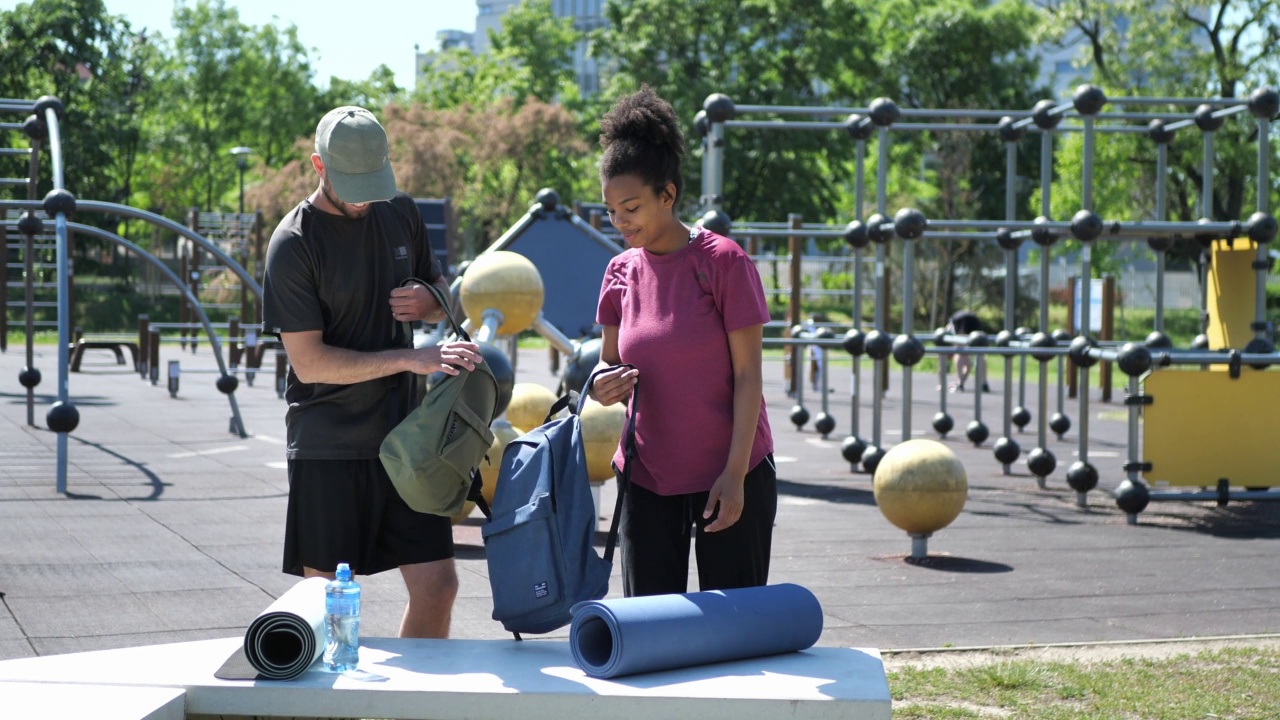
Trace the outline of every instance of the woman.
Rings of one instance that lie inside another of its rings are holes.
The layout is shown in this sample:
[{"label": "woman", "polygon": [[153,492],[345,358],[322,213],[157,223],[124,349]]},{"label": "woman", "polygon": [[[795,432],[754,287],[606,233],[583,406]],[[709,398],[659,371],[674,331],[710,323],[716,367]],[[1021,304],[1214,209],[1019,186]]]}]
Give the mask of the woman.
[{"label": "woman", "polygon": [[[701,228],[689,229],[675,214],[683,187],[681,164],[685,149],[675,114],[669,104],[647,87],[620,99],[602,121],[601,189],[608,216],[630,247],[610,262],[603,280],[597,314],[603,336],[601,365],[612,368],[599,374],[589,389],[593,398],[605,405],[626,401],[640,377],[644,379],[636,411],[636,451],[624,497],[620,531],[625,595],[632,596],[686,592],[690,543],[695,545],[700,589],[709,590],[766,585],[777,497],[771,433],[762,397],[762,333],[769,316],[760,278],[752,261],[735,242]],[[621,446],[613,458],[616,469],[625,463]]]}]

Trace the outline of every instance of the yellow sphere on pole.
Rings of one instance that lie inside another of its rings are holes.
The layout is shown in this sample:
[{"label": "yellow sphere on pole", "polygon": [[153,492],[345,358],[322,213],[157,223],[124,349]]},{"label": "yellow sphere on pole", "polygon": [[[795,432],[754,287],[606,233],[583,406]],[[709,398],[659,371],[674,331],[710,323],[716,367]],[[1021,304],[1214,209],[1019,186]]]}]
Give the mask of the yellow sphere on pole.
[{"label": "yellow sphere on pole", "polygon": [[[488,454],[489,462],[482,461],[479,468],[482,480],[482,487],[481,494],[487,503],[492,505],[496,488],[498,473],[503,453],[507,445],[514,439],[522,435],[523,431],[513,427],[510,423],[499,420],[490,425],[495,437]],[[475,507],[475,502],[467,501],[459,512],[451,518],[452,524],[457,524],[470,516]]]},{"label": "yellow sphere on pole", "polygon": [[605,407],[589,397],[585,402],[580,417],[589,480],[600,484],[613,477],[612,460],[619,443],[626,421],[626,408],[622,402]]},{"label": "yellow sphere on pole", "polygon": [[463,276],[460,291],[460,301],[467,316],[476,327],[482,324],[485,310],[496,310],[502,314],[503,320],[496,332],[500,335],[512,335],[529,328],[540,314],[544,299],[544,286],[539,272],[532,262],[520,254],[509,251],[484,252],[472,261]]},{"label": "yellow sphere on pole", "polygon": [[538,383],[516,383],[513,388],[511,398],[505,411],[506,418],[513,426],[529,431],[543,424],[548,412],[557,399],[553,391]]},{"label": "yellow sphere on pole", "polygon": [[967,497],[967,475],[962,463],[946,445],[933,440],[914,439],[902,443],[889,450],[880,461],[875,471],[873,480],[874,496],[880,511],[892,524],[913,535],[926,536],[949,525],[961,513]]}]

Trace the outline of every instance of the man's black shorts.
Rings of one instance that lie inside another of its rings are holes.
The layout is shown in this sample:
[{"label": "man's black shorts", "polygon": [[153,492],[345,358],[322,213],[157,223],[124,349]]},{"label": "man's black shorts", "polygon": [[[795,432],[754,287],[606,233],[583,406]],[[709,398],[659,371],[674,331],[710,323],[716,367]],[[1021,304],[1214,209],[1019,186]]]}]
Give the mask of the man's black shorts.
[{"label": "man's black shorts", "polygon": [[406,505],[395,490],[379,459],[364,460],[291,459],[288,463],[289,495],[283,565],[283,572],[301,576],[305,566],[324,572],[334,572],[338,563],[347,562],[355,574],[370,575],[404,565],[436,561],[453,557],[452,524],[449,518],[415,512]]}]

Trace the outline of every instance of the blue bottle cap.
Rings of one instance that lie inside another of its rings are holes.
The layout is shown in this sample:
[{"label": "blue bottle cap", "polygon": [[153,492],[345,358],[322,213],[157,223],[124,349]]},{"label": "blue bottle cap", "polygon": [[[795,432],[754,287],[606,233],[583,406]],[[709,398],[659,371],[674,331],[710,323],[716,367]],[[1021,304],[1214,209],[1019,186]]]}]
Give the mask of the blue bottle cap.
[{"label": "blue bottle cap", "polygon": [[352,580],[352,574],[348,563],[339,563],[337,567],[335,575],[337,580],[345,582]]}]

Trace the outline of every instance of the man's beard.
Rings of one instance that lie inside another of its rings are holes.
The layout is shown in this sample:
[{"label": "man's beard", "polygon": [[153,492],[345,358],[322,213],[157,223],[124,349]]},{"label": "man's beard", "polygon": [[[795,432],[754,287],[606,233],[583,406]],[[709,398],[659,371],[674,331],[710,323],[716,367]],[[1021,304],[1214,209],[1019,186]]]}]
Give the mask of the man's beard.
[{"label": "man's beard", "polygon": [[358,211],[353,209],[351,205],[340,200],[333,191],[330,183],[327,179],[320,187],[327,200],[345,217],[349,219],[360,219],[369,213],[369,206],[367,203],[364,208]]}]

